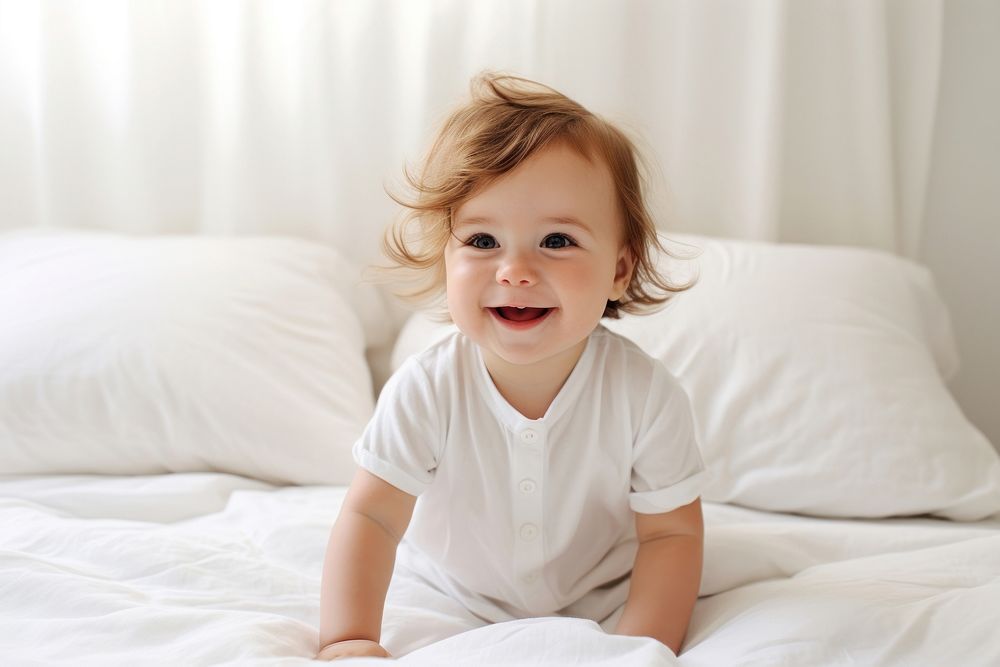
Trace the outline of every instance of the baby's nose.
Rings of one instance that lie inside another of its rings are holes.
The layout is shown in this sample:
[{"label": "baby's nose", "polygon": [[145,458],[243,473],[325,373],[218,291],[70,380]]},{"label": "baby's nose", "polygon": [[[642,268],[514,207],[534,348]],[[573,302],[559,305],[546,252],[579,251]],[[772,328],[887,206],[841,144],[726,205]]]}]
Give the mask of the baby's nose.
[{"label": "baby's nose", "polygon": [[537,282],[537,272],[531,262],[526,259],[522,255],[518,254],[505,259],[498,268],[496,278],[498,283],[507,286],[531,286]]}]

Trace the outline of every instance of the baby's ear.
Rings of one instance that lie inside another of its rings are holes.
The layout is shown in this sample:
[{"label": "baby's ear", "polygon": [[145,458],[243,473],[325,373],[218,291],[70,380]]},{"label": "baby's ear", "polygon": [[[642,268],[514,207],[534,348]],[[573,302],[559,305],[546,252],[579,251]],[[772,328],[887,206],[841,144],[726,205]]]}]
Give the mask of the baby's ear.
[{"label": "baby's ear", "polygon": [[631,280],[634,268],[634,258],[632,253],[628,246],[623,246],[619,253],[616,265],[616,271],[612,291],[611,300],[615,301],[621,299],[625,293]]}]

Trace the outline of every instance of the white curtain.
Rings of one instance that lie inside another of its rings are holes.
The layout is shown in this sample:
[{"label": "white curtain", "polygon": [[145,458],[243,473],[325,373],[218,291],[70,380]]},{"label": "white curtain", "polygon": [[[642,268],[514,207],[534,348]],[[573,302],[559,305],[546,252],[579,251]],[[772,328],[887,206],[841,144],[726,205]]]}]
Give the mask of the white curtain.
[{"label": "white curtain", "polygon": [[654,164],[653,197],[662,226],[679,231],[779,241],[865,245],[916,258],[921,243],[942,47],[942,0],[475,0],[344,0],[339,1],[147,0],[0,0],[0,228],[30,225],[100,227],[141,233],[292,234],[354,247],[364,259],[376,258],[378,234],[396,210],[382,189],[399,183],[402,165],[417,161],[436,122],[466,92],[470,75],[485,68],[509,70],[550,84],[633,131]]}]

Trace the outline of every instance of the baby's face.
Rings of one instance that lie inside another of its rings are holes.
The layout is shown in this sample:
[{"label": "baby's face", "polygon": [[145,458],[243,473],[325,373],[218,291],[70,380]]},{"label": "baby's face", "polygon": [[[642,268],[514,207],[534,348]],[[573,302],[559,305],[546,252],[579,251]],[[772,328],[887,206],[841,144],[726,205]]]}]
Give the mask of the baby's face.
[{"label": "baby's face", "polygon": [[558,355],[580,355],[585,340],[600,321],[607,302],[622,297],[631,274],[632,262],[622,243],[622,227],[610,171],[602,161],[590,162],[569,147],[559,144],[541,151],[463,203],[455,212],[453,235],[444,251],[448,309],[458,328],[482,348],[487,364],[500,358],[510,364],[529,365],[551,360]]}]

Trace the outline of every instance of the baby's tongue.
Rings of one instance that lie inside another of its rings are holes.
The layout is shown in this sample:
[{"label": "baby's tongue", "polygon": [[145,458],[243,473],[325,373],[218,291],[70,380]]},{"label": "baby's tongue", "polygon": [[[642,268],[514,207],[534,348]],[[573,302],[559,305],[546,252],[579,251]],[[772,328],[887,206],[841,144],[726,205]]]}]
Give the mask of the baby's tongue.
[{"label": "baby's tongue", "polygon": [[542,316],[548,310],[544,308],[537,308],[527,307],[520,309],[513,307],[499,307],[499,311],[502,317],[509,320],[518,321],[525,321],[534,319]]}]

